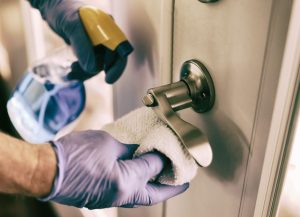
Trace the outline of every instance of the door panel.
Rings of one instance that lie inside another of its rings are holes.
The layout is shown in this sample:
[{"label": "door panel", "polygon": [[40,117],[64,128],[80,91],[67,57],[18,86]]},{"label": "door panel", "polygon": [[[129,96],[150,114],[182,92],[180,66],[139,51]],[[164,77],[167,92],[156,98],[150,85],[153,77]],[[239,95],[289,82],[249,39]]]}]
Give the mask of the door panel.
[{"label": "door panel", "polygon": [[114,86],[115,112],[117,118],[129,112],[135,108],[142,106],[141,99],[148,89],[158,84],[165,83],[169,83],[171,79],[170,69],[171,65],[171,58],[172,12],[172,0],[166,0],[162,1],[158,0],[151,1],[131,0],[113,0],[113,16],[124,31],[132,44],[135,50],[130,56],[124,75]]},{"label": "door panel", "polygon": [[[167,204],[167,217],[197,216],[214,217],[228,217],[239,216],[244,187],[247,164],[251,148],[258,105],[258,98],[264,71],[264,65],[273,0],[258,1],[258,0],[246,1],[223,0],[215,4],[203,4],[198,1],[175,0],[174,17],[173,81],[178,81],[180,68],[184,61],[195,58],[201,60],[207,67],[211,74],[215,84],[216,92],[216,100],[214,108],[208,113],[199,115],[191,110],[180,113],[183,118],[203,130],[207,135],[213,148],[214,158],[212,165],[208,168],[199,168],[198,174],[187,193],[171,200]],[[267,134],[269,129],[264,129]],[[273,81],[277,83],[277,77]],[[254,213],[248,213],[248,217]]]},{"label": "door panel", "polygon": [[232,1],[234,0],[221,1],[215,5],[204,4],[197,1],[176,0],[175,15],[174,66],[174,80],[178,81],[180,65],[186,60],[192,58],[197,58],[205,63],[211,72],[215,83],[217,96],[215,110],[219,109],[235,123],[245,135],[248,141],[250,139],[255,111],[257,98],[265,51],[271,7],[271,0],[260,1],[256,0],[249,1],[245,0],[241,1]]},{"label": "door panel", "polygon": [[[129,112],[138,107],[142,106],[141,98],[146,92],[150,88],[162,83],[171,83],[171,75],[170,71],[171,63],[172,8],[172,0],[153,0],[149,1],[133,0],[112,0],[113,10],[112,9],[113,16],[116,21],[124,31],[135,49],[132,55],[130,55],[126,70],[121,78],[114,86],[114,109],[115,119]],[[163,204],[152,207],[143,207],[135,209],[119,209],[119,217],[158,217],[162,216],[163,210]]]}]

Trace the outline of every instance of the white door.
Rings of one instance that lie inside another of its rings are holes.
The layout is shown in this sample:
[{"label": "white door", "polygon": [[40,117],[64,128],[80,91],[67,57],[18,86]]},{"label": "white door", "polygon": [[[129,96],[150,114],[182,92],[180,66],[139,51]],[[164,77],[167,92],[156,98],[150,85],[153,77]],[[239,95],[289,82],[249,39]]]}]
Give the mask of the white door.
[{"label": "white door", "polygon": [[288,22],[291,1],[262,0],[243,0],[239,1],[231,0],[221,0],[217,3],[205,4],[197,0],[175,0],[175,6],[174,17],[173,82],[178,80],[180,68],[184,61],[196,58],[203,62],[210,72],[215,84],[216,94],[216,100],[214,108],[208,113],[199,115],[191,110],[183,112],[182,117],[202,129],[208,137],[213,149],[214,159],[209,168],[199,168],[198,174],[187,193],[168,202],[166,214],[167,217],[197,217],[201,216],[210,217],[218,217],[253,216],[264,156],[280,69]]},{"label": "white door", "polygon": [[192,59],[197,59],[203,62],[209,70],[214,81],[216,92],[216,100],[215,105],[211,111],[204,114],[197,114],[191,109],[181,112],[183,118],[201,129],[208,137],[213,149],[214,159],[210,167],[206,168],[199,168],[197,177],[192,181],[190,189],[184,194],[154,208],[131,210],[120,210],[120,217],[144,216],[155,217],[221,217],[253,216],[257,198],[258,190],[272,115],[288,25],[292,0],[221,0],[217,3],[205,4],[197,0],[158,0],[153,1],[131,0],[114,0],[114,16],[126,32],[136,49],[136,53],[131,56],[126,73],[115,89],[115,104],[117,117],[141,105],[140,98],[145,94],[147,89],[164,83],[178,81],[180,69],[183,62]]}]

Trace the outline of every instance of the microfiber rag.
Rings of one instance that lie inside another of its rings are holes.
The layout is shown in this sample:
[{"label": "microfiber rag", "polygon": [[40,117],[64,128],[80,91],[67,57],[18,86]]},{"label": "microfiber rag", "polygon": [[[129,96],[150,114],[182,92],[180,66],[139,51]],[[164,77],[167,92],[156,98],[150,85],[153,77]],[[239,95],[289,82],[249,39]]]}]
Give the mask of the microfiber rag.
[{"label": "microfiber rag", "polygon": [[162,122],[151,108],[143,107],[131,112],[112,123],[105,125],[102,129],[121,142],[127,144],[140,144],[134,156],[138,156],[142,154],[156,150],[162,153],[170,159],[172,165],[170,169],[165,169],[157,179],[160,183],[170,185],[180,185],[191,181],[196,175],[198,166],[192,157],[182,145],[178,138],[168,126],[163,122]]}]

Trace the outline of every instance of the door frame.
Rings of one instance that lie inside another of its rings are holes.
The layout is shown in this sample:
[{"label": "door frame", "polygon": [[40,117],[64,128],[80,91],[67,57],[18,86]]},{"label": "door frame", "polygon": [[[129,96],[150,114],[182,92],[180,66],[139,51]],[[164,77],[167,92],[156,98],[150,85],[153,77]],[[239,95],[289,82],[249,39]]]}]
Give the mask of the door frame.
[{"label": "door frame", "polygon": [[284,54],[276,97],[268,139],[267,146],[259,188],[258,195],[256,202],[254,217],[259,217],[276,216],[277,206],[282,184],[282,174],[285,170],[283,166],[287,152],[289,141],[289,135],[291,128],[297,103],[297,94],[299,89],[300,73],[300,0],[296,1],[293,1],[292,10]]}]

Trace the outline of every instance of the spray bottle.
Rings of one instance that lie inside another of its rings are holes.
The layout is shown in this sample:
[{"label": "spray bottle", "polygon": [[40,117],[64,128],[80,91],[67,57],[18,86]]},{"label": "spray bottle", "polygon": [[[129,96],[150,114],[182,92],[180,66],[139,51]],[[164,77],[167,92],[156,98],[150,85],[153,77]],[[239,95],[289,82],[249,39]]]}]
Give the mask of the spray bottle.
[{"label": "spray bottle", "polygon": [[[94,75],[83,72],[71,49],[64,48],[56,51],[53,54],[42,60],[37,62],[27,70],[24,77],[19,83],[15,89],[7,105],[9,116],[14,126],[22,138],[31,143],[38,144],[53,140],[60,131],[75,121],[82,112],[85,106],[85,90],[83,82]],[[79,14],[84,27],[97,54],[101,55],[102,63],[102,68],[106,74],[106,83],[112,83],[120,77],[126,66],[128,56],[133,50],[125,35],[116,24],[111,16],[96,8],[88,6],[85,6],[79,9]]]}]

